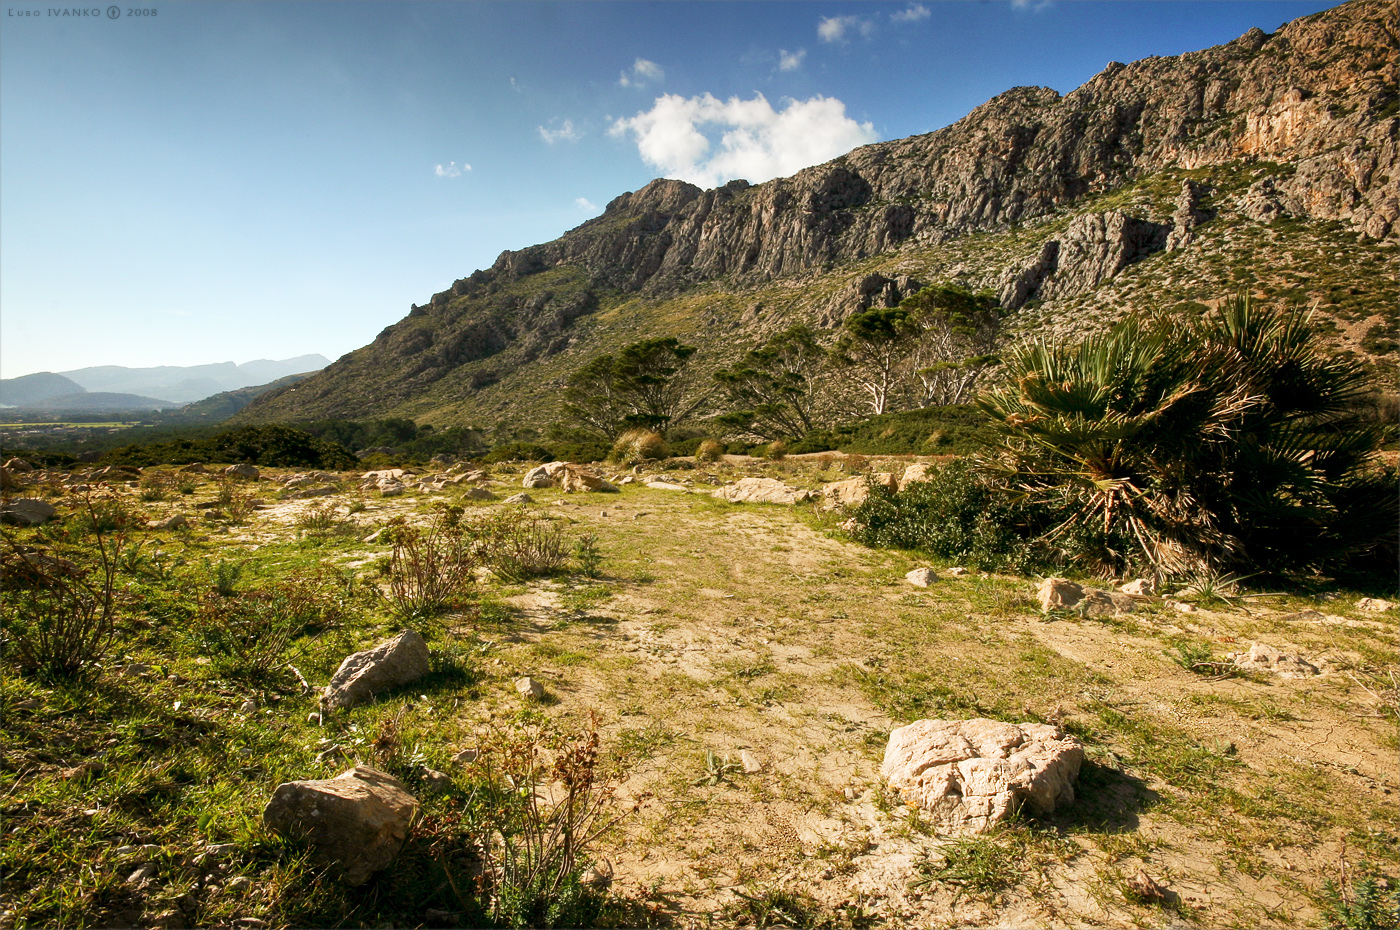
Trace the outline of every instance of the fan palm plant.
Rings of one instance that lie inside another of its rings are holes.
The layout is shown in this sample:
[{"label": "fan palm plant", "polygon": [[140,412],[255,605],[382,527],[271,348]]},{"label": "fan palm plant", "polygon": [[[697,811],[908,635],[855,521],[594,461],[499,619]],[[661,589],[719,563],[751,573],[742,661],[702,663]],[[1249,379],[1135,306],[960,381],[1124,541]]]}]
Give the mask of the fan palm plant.
[{"label": "fan palm plant", "polygon": [[[1060,498],[1079,505],[1061,532],[1073,526],[1130,541],[1137,555],[1163,574],[1200,569],[1305,569],[1374,543],[1395,526],[1395,488],[1371,464],[1381,434],[1351,414],[1367,387],[1360,365],[1319,352],[1305,313],[1259,307],[1241,294],[1195,327],[1130,319],[1075,346],[1040,342],[1009,353],[1005,362],[1011,384],[981,397],[978,405],[993,418],[1002,438],[996,463],[1022,492]],[[1369,498],[1369,513],[1355,505]]]}]

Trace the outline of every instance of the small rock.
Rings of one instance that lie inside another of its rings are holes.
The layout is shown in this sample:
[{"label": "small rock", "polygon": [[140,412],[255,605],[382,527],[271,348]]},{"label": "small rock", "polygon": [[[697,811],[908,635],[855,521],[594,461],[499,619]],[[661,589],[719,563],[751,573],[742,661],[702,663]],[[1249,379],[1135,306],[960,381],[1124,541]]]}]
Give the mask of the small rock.
[{"label": "small rock", "polygon": [[757,756],[748,750],[742,750],[740,756],[740,760],[744,774],[755,774],[760,773],[763,769],[763,764]]},{"label": "small rock", "polygon": [[1284,652],[1274,647],[1255,642],[1247,653],[1231,654],[1227,657],[1233,660],[1236,666],[1243,669],[1270,672],[1282,678],[1298,679],[1319,675],[1319,668],[1297,655]]},{"label": "small rock", "polygon": [[957,566],[946,570],[948,575],[956,577],[961,577],[969,574],[969,570],[965,567]]},{"label": "small rock", "polygon": [[919,587],[928,587],[932,582],[937,580],[937,576],[933,569],[926,568],[917,568],[907,573],[905,577],[912,584]]},{"label": "small rock", "polygon": [[1196,613],[1198,608],[1188,603],[1172,600],[1166,600],[1165,606],[1178,612],[1185,613]]},{"label": "small rock", "polygon": [[127,677],[139,677],[148,675],[152,671],[151,667],[143,663],[133,662],[124,667],[120,670],[120,674]]},{"label": "small rock", "polygon": [[425,767],[422,773],[422,778],[428,791],[435,793],[439,793],[448,789],[452,783],[451,777],[445,773]]},{"label": "small rock", "polygon": [[206,855],[215,858],[221,858],[231,856],[238,853],[239,849],[238,844],[228,843],[222,844],[211,844],[206,846],[204,851]]},{"label": "small rock", "polygon": [[1357,601],[1356,608],[1361,611],[1371,613],[1377,613],[1391,610],[1395,608],[1394,603],[1384,599],[1367,597]]},{"label": "small rock", "polygon": [[544,696],[545,690],[541,684],[531,677],[527,676],[519,679],[515,682],[515,687],[518,693],[527,700],[539,700]]},{"label": "small rock", "polygon": [[1044,815],[1074,801],[1074,787],[1084,755],[1081,743],[1052,726],[1030,723],[1017,725],[986,719],[956,721],[923,719],[891,732],[880,772],[890,788],[907,803],[923,809],[939,829],[955,832],[985,832],[1025,807],[1031,814]]},{"label": "small rock", "polygon": [[1169,890],[1154,880],[1144,871],[1139,869],[1135,875],[1126,882],[1126,886],[1131,895],[1136,897],[1140,902],[1156,904],[1166,902],[1175,896]]},{"label": "small rock", "polygon": [[369,650],[353,654],[345,659],[324,691],[324,707],[332,710],[356,705],[371,699],[374,695],[408,683],[427,674],[430,669],[430,655],[423,637],[415,631],[405,630],[393,639],[381,643]]},{"label": "small rock", "polygon": [[319,764],[323,764],[329,762],[333,762],[340,759],[345,758],[345,752],[341,747],[333,745],[317,754],[315,761]]},{"label": "small rock", "polygon": [[1053,609],[1074,607],[1084,597],[1084,589],[1078,584],[1066,579],[1052,577],[1044,579],[1039,588],[1037,594],[1040,599],[1042,611],[1047,612]]},{"label": "small rock", "polygon": [[858,793],[854,787],[847,786],[843,792],[847,800],[853,801],[858,797]]},{"label": "small rock", "polygon": [[245,714],[251,714],[257,712],[257,705],[255,701],[251,699],[247,699],[243,703],[239,708],[239,712]]},{"label": "small rock", "polygon": [[333,779],[291,782],[278,785],[262,816],[266,828],[290,836],[307,838],[315,849],[316,859],[323,864],[338,866],[350,886],[362,884],[375,872],[386,868],[397,856],[417,815],[418,803],[401,782],[386,773],[364,766],[357,766]]},{"label": "small rock", "polygon": [[533,503],[534,499],[529,494],[524,492],[520,492],[504,499],[503,503],[509,505],[523,505]]},{"label": "small rock", "polygon": [[234,925],[245,930],[263,930],[268,927],[267,922],[257,918],[249,917],[245,917],[234,920]]},{"label": "small rock", "polygon": [[143,863],[130,873],[123,882],[128,885],[141,885],[154,878],[157,872],[156,866],[152,863]]},{"label": "small rock", "polygon": [[474,487],[467,490],[463,495],[466,499],[473,500],[496,500],[497,496],[484,488],[478,487]]},{"label": "small rock", "polygon": [[224,476],[242,478],[248,480],[256,480],[260,478],[260,473],[256,466],[244,463],[227,466],[223,471]]},{"label": "small rock", "polygon": [[252,879],[246,876],[236,876],[227,882],[224,887],[228,893],[238,893],[248,890],[253,884]]},{"label": "small rock", "polygon": [[1122,593],[1132,596],[1150,596],[1154,593],[1151,582],[1145,579],[1137,579],[1119,587],[1118,590]]},{"label": "small rock", "polygon": [[189,522],[188,518],[183,514],[176,513],[163,520],[153,522],[148,525],[150,529],[159,531],[176,529],[188,526]]},{"label": "small rock", "polygon": [[135,846],[130,845],[119,847],[114,850],[114,855],[122,859],[130,859],[134,858],[144,862],[160,853],[162,847],[152,844],[146,844]]},{"label": "small rock", "polygon": [[453,755],[452,759],[453,763],[460,765],[467,765],[473,763],[479,756],[479,751],[476,749],[465,749]]},{"label": "small rock", "polygon": [[57,512],[53,505],[41,500],[27,498],[14,500],[0,505],[0,523],[28,526],[42,525],[55,517]]}]

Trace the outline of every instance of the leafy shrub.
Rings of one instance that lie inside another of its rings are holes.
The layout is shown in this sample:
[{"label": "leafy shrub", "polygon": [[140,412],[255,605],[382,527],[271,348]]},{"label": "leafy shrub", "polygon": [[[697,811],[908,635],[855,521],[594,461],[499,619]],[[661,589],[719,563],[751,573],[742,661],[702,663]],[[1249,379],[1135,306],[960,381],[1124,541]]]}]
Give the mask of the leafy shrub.
[{"label": "leafy shrub", "polygon": [[614,800],[618,783],[599,772],[599,741],[596,716],[580,733],[564,733],[555,727],[497,730],[484,735],[476,763],[478,803],[472,808],[482,861],[481,886],[492,923],[498,926],[535,927],[591,926],[597,921],[604,900],[580,880],[589,864],[589,846],[635,808],[619,811]]},{"label": "leafy shrub", "polygon": [[697,461],[711,463],[718,461],[724,453],[724,446],[713,439],[707,439],[699,443],[694,452]]},{"label": "leafy shrub", "polygon": [[590,578],[596,578],[600,577],[603,560],[602,553],[598,546],[598,538],[596,534],[588,533],[578,538],[575,543],[574,550],[574,555],[579,564],[581,573]]},{"label": "leafy shrub", "polygon": [[339,625],[344,615],[344,600],[329,582],[316,578],[296,576],[273,586],[225,595],[216,592],[202,598],[192,633],[202,653],[209,656],[215,669],[225,674],[258,679],[283,669],[286,652],[293,639],[309,630],[325,630]]},{"label": "leafy shrub", "polygon": [[559,525],[549,518],[524,510],[497,512],[470,527],[470,532],[476,541],[475,548],[485,563],[500,577],[515,581],[562,572],[569,557],[569,549]]},{"label": "leafy shrub", "polygon": [[764,457],[772,461],[780,461],[786,457],[788,449],[787,443],[781,440],[776,440],[769,444],[764,453]]},{"label": "leafy shrub", "polygon": [[1340,882],[1326,879],[1320,900],[1323,916],[1329,927],[1335,930],[1395,930],[1400,927],[1400,884],[1393,878],[1382,877],[1369,863],[1362,862],[1353,875],[1344,862]]},{"label": "leafy shrub", "polygon": [[1037,563],[1036,546],[1029,540],[1048,518],[1042,510],[1019,503],[987,481],[969,460],[956,460],[933,470],[926,481],[908,483],[902,491],[895,492],[882,485],[871,481],[869,497],[853,511],[859,527],[855,536],[866,545],[923,551],[985,570],[1005,569],[1024,570]]},{"label": "leafy shrub", "polygon": [[472,540],[452,514],[447,512],[425,530],[400,522],[390,527],[392,549],[389,559],[385,596],[394,615],[404,621],[416,620],[439,613],[457,603],[474,580],[472,573],[480,562]]},{"label": "leafy shrub", "polygon": [[550,450],[541,445],[527,442],[509,442],[495,447],[481,459],[485,463],[492,464],[517,461],[522,462],[546,462],[554,460],[553,455]]},{"label": "leafy shrub", "polygon": [[658,460],[666,457],[670,454],[664,438],[659,432],[643,429],[632,429],[623,433],[614,444],[608,460],[620,466],[632,465],[640,462]]},{"label": "leafy shrub", "polygon": [[694,436],[678,441],[671,441],[669,444],[671,456],[690,456],[695,455],[697,451],[706,440],[703,436]]},{"label": "leafy shrub", "polygon": [[317,438],[304,431],[284,426],[251,426],[221,432],[203,439],[183,439],[123,446],[110,451],[102,458],[105,463],[143,467],[162,464],[189,464],[195,462],[221,462],[248,463],[265,467],[307,467],[329,469],[354,469],[359,462],[343,447]]},{"label": "leafy shrub", "polygon": [[26,671],[62,678],[78,677],[104,657],[115,636],[115,589],[120,559],[135,519],[118,501],[88,497],[84,498],[82,514],[69,531],[54,534],[58,543],[44,549],[20,544],[9,532],[4,535],[5,552],[0,553],[0,577],[4,594],[0,604],[5,656]]}]

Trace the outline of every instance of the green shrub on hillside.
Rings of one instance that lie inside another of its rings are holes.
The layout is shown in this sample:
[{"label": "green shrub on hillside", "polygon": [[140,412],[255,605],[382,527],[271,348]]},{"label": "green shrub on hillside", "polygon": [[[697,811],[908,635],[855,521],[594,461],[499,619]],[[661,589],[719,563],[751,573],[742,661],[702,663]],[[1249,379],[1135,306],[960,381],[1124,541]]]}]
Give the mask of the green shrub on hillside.
[{"label": "green shrub on hillside", "polygon": [[341,446],[318,439],[304,431],[283,426],[252,426],[221,432],[205,439],[177,439],[165,442],[127,445],[110,451],[101,459],[105,463],[143,467],[162,464],[175,465],[203,462],[247,463],[265,467],[305,467],[331,469],[353,469],[359,464],[354,456]]}]

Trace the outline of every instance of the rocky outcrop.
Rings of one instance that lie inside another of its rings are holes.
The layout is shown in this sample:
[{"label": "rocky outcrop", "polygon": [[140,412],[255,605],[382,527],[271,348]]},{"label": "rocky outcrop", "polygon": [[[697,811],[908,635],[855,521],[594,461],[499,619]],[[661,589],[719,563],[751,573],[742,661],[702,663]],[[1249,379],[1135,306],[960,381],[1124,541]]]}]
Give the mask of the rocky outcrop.
[{"label": "rocky outcrop", "polygon": [[1045,242],[1038,256],[1026,266],[1008,271],[1003,277],[999,289],[1002,306],[1010,310],[1018,309],[1032,299],[1054,299],[1082,294],[1113,278],[1129,265],[1163,249],[1172,227],[1129,216],[1118,210],[1077,217],[1061,237]]},{"label": "rocky outcrop", "polygon": [[880,772],[891,790],[904,801],[923,810],[940,832],[983,833],[1023,809],[1031,815],[1046,815],[1074,800],[1074,787],[1084,755],[1081,743],[1052,726],[1040,724],[1013,724],[985,719],[950,721],[923,719],[891,732]]}]

